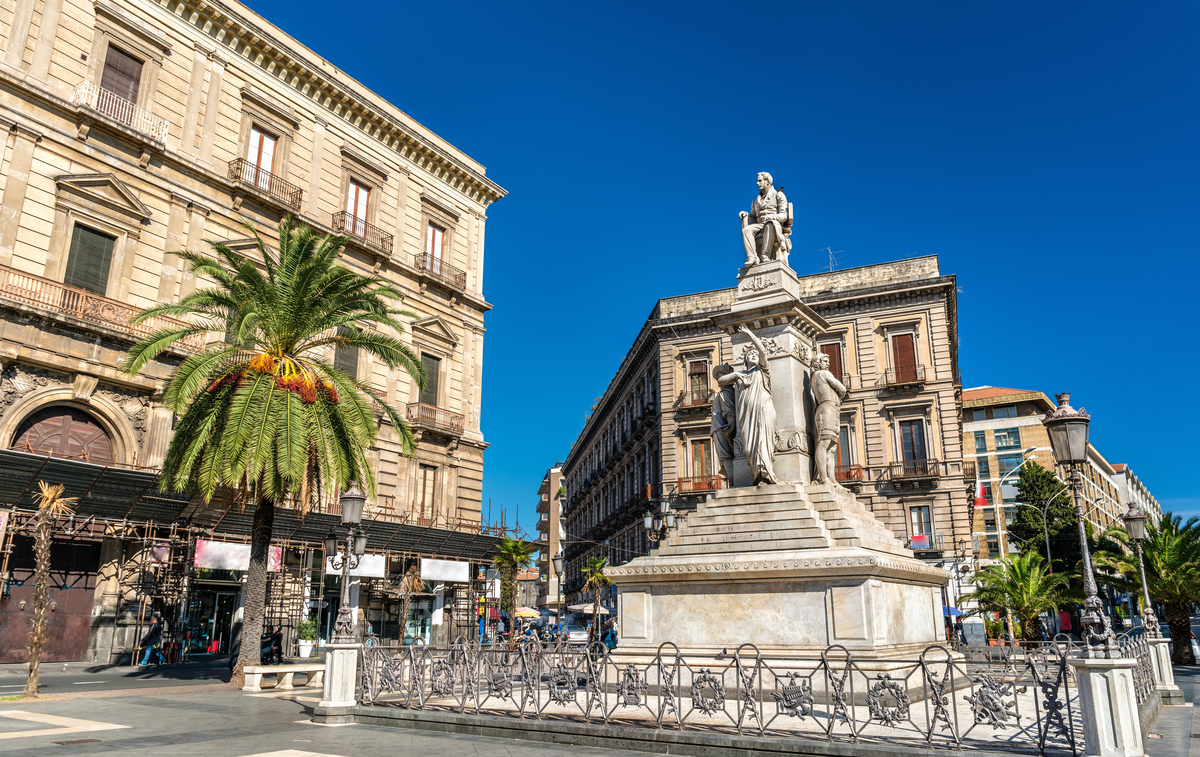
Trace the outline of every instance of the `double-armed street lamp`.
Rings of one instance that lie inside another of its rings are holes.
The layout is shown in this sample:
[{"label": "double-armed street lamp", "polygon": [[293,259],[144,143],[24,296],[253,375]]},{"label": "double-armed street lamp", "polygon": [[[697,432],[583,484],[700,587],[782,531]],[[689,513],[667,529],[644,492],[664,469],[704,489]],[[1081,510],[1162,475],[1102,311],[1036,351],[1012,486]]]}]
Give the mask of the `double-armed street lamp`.
[{"label": "double-armed street lamp", "polygon": [[1122,517],[1127,533],[1135,545],[1143,593],[1144,608],[1142,625],[1144,638],[1161,638],[1161,633],[1148,590],[1141,543],[1146,540],[1146,526],[1147,514],[1137,508],[1136,504],[1131,502],[1129,509]]},{"label": "double-armed street lamp", "polygon": [[1088,658],[1116,658],[1120,656],[1115,635],[1104,612],[1093,570],[1087,539],[1083,503],[1083,469],[1087,462],[1088,440],[1090,416],[1083,408],[1077,410],[1069,405],[1070,393],[1055,394],[1059,406],[1045,415],[1042,421],[1048,431],[1054,458],[1068,473],[1068,482],[1074,498],[1084,570],[1084,613],[1081,619],[1081,637]]},{"label": "double-armed street lamp", "polygon": [[353,643],[356,620],[354,610],[350,605],[350,596],[348,574],[350,569],[357,568],[361,558],[365,554],[367,535],[359,529],[365,504],[366,497],[358,488],[357,482],[352,481],[349,488],[340,497],[342,525],[348,527],[346,535],[341,544],[343,548],[339,553],[339,537],[333,530],[324,540],[325,553],[330,560],[334,570],[341,570],[342,596],[332,636],[331,643]]},{"label": "double-armed street lamp", "polygon": [[664,497],[659,500],[657,512],[652,506],[648,507],[643,516],[643,521],[647,534],[648,539],[653,542],[664,540],[668,537],[670,531],[676,528],[676,516],[671,509],[669,501]]},{"label": "double-armed street lamp", "polygon": [[564,611],[563,594],[563,585],[565,565],[565,556],[560,546],[560,550],[552,559],[553,568],[557,577],[558,600],[557,613],[557,623],[560,637],[562,633]]}]

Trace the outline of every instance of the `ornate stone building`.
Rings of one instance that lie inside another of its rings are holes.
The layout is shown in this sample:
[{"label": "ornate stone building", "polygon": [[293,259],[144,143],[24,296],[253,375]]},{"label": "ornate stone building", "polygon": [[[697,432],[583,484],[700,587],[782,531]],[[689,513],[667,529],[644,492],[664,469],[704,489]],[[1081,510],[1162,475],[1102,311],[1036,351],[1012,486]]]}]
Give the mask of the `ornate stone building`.
[{"label": "ornate stone building", "polygon": [[561,504],[566,498],[562,486],[562,463],[555,463],[546,473],[539,487],[537,508],[538,520],[536,527],[537,533],[535,544],[538,549],[537,569],[539,573],[539,583],[536,598],[536,607],[557,609],[559,604],[559,577],[555,574],[552,560],[562,547],[562,535]]},{"label": "ornate stone building", "polygon": [[[203,284],[184,270],[175,250],[206,251],[205,240],[219,240],[248,255],[255,254],[247,223],[272,246],[278,220],[290,213],[320,231],[349,235],[342,262],[387,277],[405,293],[404,307],[416,314],[401,337],[419,355],[431,379],[422,391],[404,372],[394,372],[350,348],[331,357],[374,387],[377,396],[405,411],[420,440],[415,458],[401,458],[398,437],[386,423],[371,454],[380,487],[370,515],[448,529],[479,528],[484,442],[480,424],[484,314],[491,308],[482,291],[485,209],[505,194],[475,161],[240,3],[221,0],[16,0],[0,7],[0,371],[0,446],[132,469],[160,465],[174,422],[159,400],[171,367],[205,345],[202,338],[179,345],[133,378],[118,369],[129,346],[159,324],[131,324],[140,309],[185,295]],[[212,529],[223,512],[198,508],[191,522]]]},{"label": "ornate stone building", "polygon": [[[971,535],[969,500],[961,447],[955,277],[940,274],[935,256],[799,277],[803,300],[832,326],[815,346],[830,357],[831,369],[850,391],[842,403],[837,478],[921,558],[935,565],[948,562],[957,546],[968,545]],[[711,439],[712,367],[735,360],[730,338],[713,325],[709,316],[728,312],[737,290],[726,289],[659,300],[563,465],[569,503],[565,516],[568,561],[566,588],[570,602],[581,597],[579,571],[591,555],[604,555],[617,565],[651,549],[642,521],[644,512],[664,498],[683,515],[701,498],[723,485]]]}]

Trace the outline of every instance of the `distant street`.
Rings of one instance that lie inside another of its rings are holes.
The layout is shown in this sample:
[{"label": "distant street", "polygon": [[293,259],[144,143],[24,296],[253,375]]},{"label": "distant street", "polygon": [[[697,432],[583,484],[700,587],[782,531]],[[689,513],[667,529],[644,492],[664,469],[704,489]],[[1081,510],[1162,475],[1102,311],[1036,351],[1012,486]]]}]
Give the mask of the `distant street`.
[{"label": "distant street", "polygon": [[[85,691],[107,691],[127,689],[223,683],[228,682],[230,675],[226,659],[211,663],[156,667],[152,665],[144,668],[93,666],[77,663],[69,663],[65,672],[63,663],[51,663],[41,666],[40,693],[44,695],[70,695]],[[24,666],[6,665],[0,673],[0,698],[20,694],[24,688],[28,670]]]}]

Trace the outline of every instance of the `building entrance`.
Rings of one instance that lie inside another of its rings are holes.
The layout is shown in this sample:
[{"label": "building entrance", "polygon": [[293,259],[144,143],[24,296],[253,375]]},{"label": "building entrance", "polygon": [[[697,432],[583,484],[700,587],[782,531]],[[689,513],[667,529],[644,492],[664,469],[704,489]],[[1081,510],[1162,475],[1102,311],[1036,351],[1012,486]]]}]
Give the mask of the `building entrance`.
[{"label": "building entrance", "polygon": [[188,635],[188,651],[193,654],[224,654],[229,653],[234,628],[233,619],[238,606],[238,592],[204,588],[198,588],[189,599],[187,627]]}]

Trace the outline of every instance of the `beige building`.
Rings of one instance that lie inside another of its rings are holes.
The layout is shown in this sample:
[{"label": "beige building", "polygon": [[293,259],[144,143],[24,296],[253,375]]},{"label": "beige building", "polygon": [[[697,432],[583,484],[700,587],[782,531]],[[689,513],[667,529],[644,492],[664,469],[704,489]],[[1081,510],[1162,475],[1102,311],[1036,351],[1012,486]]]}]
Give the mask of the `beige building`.
[{"label": "beige building", "polygon": [[548,608],[557,610],[559,605],[559,577],[554,573],[553,558],[562,548],[563,525],[561,520],[562,504],[566,497],[562,479],[562,463],[555,463],[546,473],[539,487],[537,510],[538,516],[536,546],[539,551],[537,566],[540,577],[535,606],[539,609]]},{"label": "beige building", "polygon": [[[16,0],[0,5],[0,335],[0,446],[130,468],[159,466],[171,435],[173,419],[160,402],[164,382],[174,364],[205,345],[202,338],[180,345],[131,379],[118,369],[128,347],[160,324],[131,325],[141,308],[177,299],[206,284],[184,271],[174,250],[206,251],[206,239],[255,255],[247,223],[271,245],[279,219],[290,213],[322,232],[348,234],[343,263],[391,279],[405,294],[404,308],[417,314],[401,337],[420,357],[431,379],[421,391],[404,371],[394,372],[351,349],[331,356],[372,386],[379,397],[404,410],[420,439],[415,459],[402,458],[394,429],[384,423],[372,455],[380,490],[369,516],[446,529],[479,530],[484,441],[480,426],[484,315],[490,308],[482,289],[486,208],[505,192],[485,175],[484,167],[240,3],[220,0],[191,4],[150,0]],[[222,507],[192,509],[187,525],[218,531],[230,523]]]},{"label": "beige building", "polygon": [[[970,544],[970,515],[961,449],[955,277],[940,275],[935,256],[800,277],[802,298],[833,327],[817,344],[850,391],[843,405],[838,480],[857,494],[918,556],[936,564],[952,556],[956,543]],[[711,440],[712,367],[735,359],[729,337],[711,325],[710,316],[729,310],[736,292],[733,288],[659,300],[564,463],[569,505],[565,515],[568,561],[566,593],[573,603],[582,584],[578,571],[591,555],[605,555],[618,565],[650,550],[641,516],[664,497],[683,515],[704,495],[723,486]]]}]

